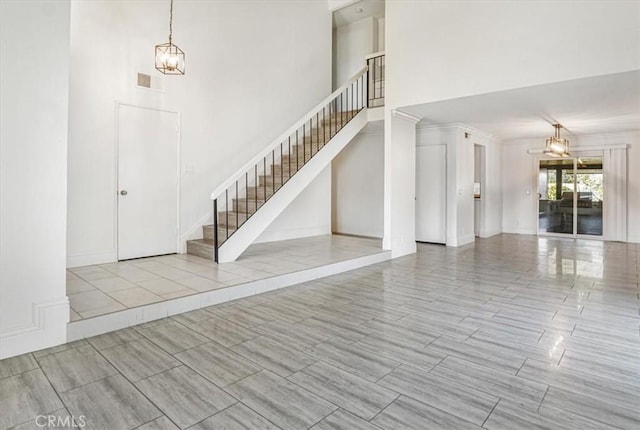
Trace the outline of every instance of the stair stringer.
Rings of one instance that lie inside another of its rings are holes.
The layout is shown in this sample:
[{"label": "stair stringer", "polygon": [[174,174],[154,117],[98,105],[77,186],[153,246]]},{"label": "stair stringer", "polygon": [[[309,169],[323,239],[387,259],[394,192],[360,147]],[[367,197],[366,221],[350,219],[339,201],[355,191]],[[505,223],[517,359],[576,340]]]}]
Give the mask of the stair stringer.
[{"label": "stair stringer", "polygon": [[231,236],[222,244],[218,250],[219,263],[235,261],[258,237],[293,201],[329,164],[360,131],[364,128],[368,121],[367,116],[367,110],[365,107],[354,117],[296,173],[272,196]]}]

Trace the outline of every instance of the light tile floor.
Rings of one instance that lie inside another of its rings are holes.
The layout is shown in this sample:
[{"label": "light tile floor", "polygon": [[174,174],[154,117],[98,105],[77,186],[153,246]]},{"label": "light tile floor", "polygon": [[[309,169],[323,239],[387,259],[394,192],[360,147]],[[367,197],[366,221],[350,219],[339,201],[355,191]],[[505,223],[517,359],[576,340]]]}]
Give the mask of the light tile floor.
[{"label": "light tile floor", "polygon": [[382,252],[380,240],[337,235],[328,235],[252,245],[236,262],[217,265],[211,261],[192,255],[170,255],[138,259],[115,263],[74,268],[67,271],[67,292],[71,306],[71,322],[130,308],[236,285],[372,254]]},{"label": "light tile floor", "polygon": [[419,244],[418,253],[324,279],[180,315],[42,351],[0,361],[0,427],[37,428],[37,415],[70,416],[92,429],[179,429],[362,429],[639,429],[640,421],[639,245],[510,235],[501,235],[456,249]]}]

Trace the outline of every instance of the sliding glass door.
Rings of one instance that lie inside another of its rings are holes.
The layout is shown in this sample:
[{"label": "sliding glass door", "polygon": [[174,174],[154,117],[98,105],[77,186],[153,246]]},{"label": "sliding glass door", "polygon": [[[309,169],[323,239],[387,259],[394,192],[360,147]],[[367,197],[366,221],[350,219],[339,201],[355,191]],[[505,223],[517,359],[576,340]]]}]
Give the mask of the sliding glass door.
[{"label": "sliding glass door", "polygon": [[602,156],[585,157],[558,159],[544,159],[539,161],[538,218],[538,234],[552,234],[578,236],[602,236],[603,228],[603,202],[604,196],[602,160]]},{"label": "sliding glass door", "polygon": [[603,161],[603,157],[594,157],[592,158],[577,158],[576,180],[577,194],[577,235],[603,236],[603,208],[604,190]]}]

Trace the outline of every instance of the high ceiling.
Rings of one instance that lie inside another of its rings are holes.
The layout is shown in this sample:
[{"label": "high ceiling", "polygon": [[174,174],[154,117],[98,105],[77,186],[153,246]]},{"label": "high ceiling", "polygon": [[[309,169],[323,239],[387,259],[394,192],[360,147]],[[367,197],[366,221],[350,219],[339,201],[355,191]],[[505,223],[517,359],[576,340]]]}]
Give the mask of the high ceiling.
[{"label": "high ceiling", "polygon": [[422,124],[433,125],[441,124],[462,123],[493,135],[504,140],[552,136],[554,131],[551,124],[560,122],[564,127],[562,135],[575,136],[593,134],[635,131],[640,131],[640,70],[630,72],[580,79],[498,92],[406,107],[401,110],[423,117]]},{"label": "high ceiling", "polygon": [[355,22],[368,17],[383,18],[385,15],[385,0],[361,0],[352,3],[334,12],[333,17],[333,26],[336,27]]}]

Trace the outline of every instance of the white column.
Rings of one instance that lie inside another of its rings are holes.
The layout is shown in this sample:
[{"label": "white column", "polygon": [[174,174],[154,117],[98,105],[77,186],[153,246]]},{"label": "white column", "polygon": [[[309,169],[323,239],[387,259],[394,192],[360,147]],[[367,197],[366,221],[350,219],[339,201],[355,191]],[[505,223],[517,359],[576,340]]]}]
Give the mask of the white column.
[{"label": "white column", "polygon": [[396,110],[387,110],[385,121],[384,196],[384,229],[383,248],[391,250],[393,258],[416,252],[415,233],[415,179],[416,157],[416,125],[421,118]]},{"label": "white column", "polygon": [[474,171],[474,144],[472,139],[468,137],[465,128],[459,127],[456,132],[457,137],[455,159],[451,161],[456,164],[455,174],[456,176],[455,188],[456,210],[456,222],[455,226],[456,230],[455,243],[447,241],[447,245],[456,246],[460,246],[474,242],[475,238],[474,231],[474,198],[473,193]]},{"label": "white column", "polygon": [[0,1],[1,13],[0,84],[1,116],[1,149],[0,310],[0,359],[66,342],[66,327],[69,317],[69,307],[65,289],[67,184],[67,131],[68,117],[70,4],[68,0]]}]

